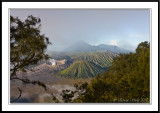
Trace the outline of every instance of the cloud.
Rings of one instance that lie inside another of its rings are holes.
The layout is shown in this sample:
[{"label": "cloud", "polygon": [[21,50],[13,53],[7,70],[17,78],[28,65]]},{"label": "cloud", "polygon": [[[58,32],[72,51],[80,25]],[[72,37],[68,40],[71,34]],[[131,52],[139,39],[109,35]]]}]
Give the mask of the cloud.
[{"label": "cloud", "polygon": [[110,43],[110,45],[113,45],[118,46],[118,44],[116,40],[111,40]]},{"label": "cloud", "polygon": [[146,36],[142,34],[129,34],[129,37],[134,38],[145,38]]},{"label": "cloud", "polygon": [[124,49],[130,50],[131,51],[135,51],[136,48],[138,44],[138,42],[135,42],[133,39],[131,44],[130,41],[126,40],[119,40],[118,43],[119,43],[119,47],[123,48]]}]

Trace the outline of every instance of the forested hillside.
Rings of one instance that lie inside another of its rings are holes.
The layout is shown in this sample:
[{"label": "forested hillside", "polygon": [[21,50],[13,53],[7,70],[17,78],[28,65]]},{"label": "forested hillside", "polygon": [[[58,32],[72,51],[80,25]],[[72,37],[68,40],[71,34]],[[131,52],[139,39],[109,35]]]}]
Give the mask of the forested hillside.
[{"label": "forested hillside", "polygon": [[[121,54],[113,60],[112,65],[100,76],[96,76],[89,85],[85,84],[80,85],[82,86],[75,85],[77,90],[71,94],[66,94],[69,95],[75,95],[78,93],[79,97],[73,100],[73,102],[83,102],[92,103],[99,102],[97,103],[110,102],[108,103],[117,102],[123,103],[127,102],[140,103],[149,103],[150,101],[150,44],[147,42],[143,42],[138,45],[138,46],[136,50],[136,53],[125,54]],[[63,97],[65,97],[66,93],[63,93]]]}]

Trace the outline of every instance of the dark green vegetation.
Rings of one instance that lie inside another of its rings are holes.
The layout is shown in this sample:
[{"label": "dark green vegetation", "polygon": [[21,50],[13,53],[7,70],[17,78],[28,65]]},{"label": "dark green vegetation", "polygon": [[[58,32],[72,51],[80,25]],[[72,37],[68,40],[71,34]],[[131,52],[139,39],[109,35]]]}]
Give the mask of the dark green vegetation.
[{"label": "dark green vegetation", "polygon": [[86,78],[95,77],[95,75],[100,74],[110,66],[112,61],[113,61],[113,58],[119,54],[117,54],[112,52],[106,51],[103,51],[99,52],[92,52],[84,53],[70,54],[70,59],[71,57],[74,62],[71,66],[66,69],[63,70],[57,73],[58,75],[69,78],[84,78],[84,79]]},{"label": "dark green vegetation", "polygon": [[[150,101],[150,44],[147,42],[143,42],[138,45],[136,52],[137,53],[121,54],[113,60],[112,64],[101,76],[97,76],[93,79],[89,85],[85,83],[80,85],[75,84],[76,91],[71,91],[67,90],[62,92],[62,96],[65,102],[73,102],[78,103],[76,102],[89,103],[105,103],[103,102],[112,103],[116,103],[114,102],[123,103],[128,103],[126,102],[133,103],[149,103]],[[77,97],[75,99],[71,98],[73,97]]]},{"label": "dark green vegetation", "polygon": [[[17,17],[10,16],[10,80],[17,80],[22,82],[25,84],[36,84],[45,88],[46,91],[46,86],[42,83],[38,81],[30,81],[29,79],[25,78],[19,78],[16,76],[16,72],[19,71],[25,72],[28,66],[36,64],[43,59],[48,59],[49,57],[45,52],[47,48],[47,46],[52,43],[50,43],[48,38],[43,34],[42,35],[40,29],[41,23],[40,25],[41,21],[40,18],[33,17],[32,15],[30,16],[28,16],[26,20],[23,22]],[[20,93],[17,99],[11,101],[13,102],[17,100],[21,97],[22,90],[18,87],[17,88]]]},{"label": "dark green vegetation", "polygon": [[21,70],[25,71],[25,67],[35,64],[39,61],[43,59],[47,59],[49,58],[47,54],[45,54],[45,51],[50,43],[48,38],[43,35],[43,33],[41,36],[40,30],[40,26],[41,26],[40,22],[41,22],[40,18],[33,17],[32,15],[30,16],[28,16],[26,20],[23,22],[19,19],[12,16],[10,16],[10,53],[11,75],[11,79],[16,73],[16,71]]}]

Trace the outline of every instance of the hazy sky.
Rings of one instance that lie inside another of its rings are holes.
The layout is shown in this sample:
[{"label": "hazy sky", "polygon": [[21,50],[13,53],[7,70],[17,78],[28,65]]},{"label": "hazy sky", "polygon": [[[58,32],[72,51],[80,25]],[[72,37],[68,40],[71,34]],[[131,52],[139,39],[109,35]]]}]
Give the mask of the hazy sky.
[{"label": "hazy sky", "polygon": [[83,40],[88,43],[92,45],[104,44],[115,45],[130,50],[135,50],[135,49],[140,42],[145,41],[150,41],[150,12],[149,10],[139,9],[130,10],[126,9],[118,9],[116,10],[106,9],[54,9],[20,9],[11,9],[9,13],[13,16],[18,16],[20,19],[25,20],[29,14],[41,18],[41,23],[42,25],[41,30],[45,35],[45,36],[49,38],[52,44],[52,45],[48,47],[49,52],[50,51],[60,51],[67,47],[73,43],[79,40]]}]

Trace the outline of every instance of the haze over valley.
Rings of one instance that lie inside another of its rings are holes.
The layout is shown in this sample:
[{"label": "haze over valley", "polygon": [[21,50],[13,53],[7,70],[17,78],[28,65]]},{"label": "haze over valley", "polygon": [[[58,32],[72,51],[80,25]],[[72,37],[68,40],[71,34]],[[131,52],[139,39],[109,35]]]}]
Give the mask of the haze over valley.
[{"label": "haze over valley", "polygon": [[150,63],[149,65],[150,57],[150,11],[146,9],[133,9],[135,10],[125,9],[80,9],[11,9],[10,14],[10,65],[10,94],[11,102],[16,103],[83,103],[87,102],[91,103],[116,102],[121,102],[121,98],[132,103],[132,98],[135,98],[134,102],[143,102],[148,103],[150,99],[149,96],[149,71]]},{"label": "haze over valley", "polygon": [[[130,51],[123,49],[119,48],[116,46],[102,45],[96,46],[92,46],[83,41],[79,41],[74,44],[70,46],[62,52],[50,51],[46,52],[50,57],[50,59],[46,61],[47,60],[44,60],[40,62],[36,65],[34,66],[30,66],[27,71],[28,72],[21,73],[23,72],[17,72],[17,76],[21,78],[23,74],[23,78],[24,77],[26,76],[30,81],[38,80],[43,83],[48,84],[48,87],[52,88],[51,83],[52,85],[54,84],[59,86],[59,88],[53,88],[54,90],[55,91],[60,93],[63,90],[67,88],[72,89],[74,89],[73,85],[79,81],[86,81],[88,82],[98,74],[102,74],[111,64],[113,60],[114,57],[118,56],[119,53],[126,53]],[[51,98],[51,95],[46,95],[45,98]],[[57,97],[60,98],[60,94],[58,95],[57,93]],[[12,84],[16,83],[17,85],[17,82],[11,82]],[[28,86],[27,88],[31,90]],[[42,91],[44,94],[46,93]],[[11,86],[14,87],[14,85]]]}]

